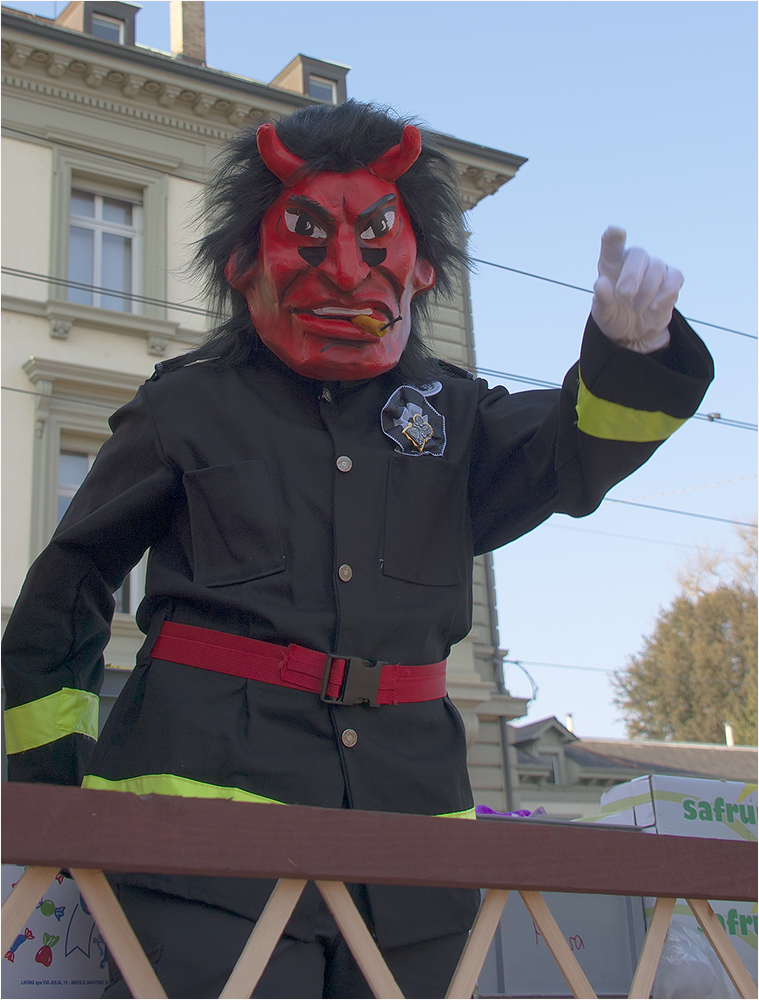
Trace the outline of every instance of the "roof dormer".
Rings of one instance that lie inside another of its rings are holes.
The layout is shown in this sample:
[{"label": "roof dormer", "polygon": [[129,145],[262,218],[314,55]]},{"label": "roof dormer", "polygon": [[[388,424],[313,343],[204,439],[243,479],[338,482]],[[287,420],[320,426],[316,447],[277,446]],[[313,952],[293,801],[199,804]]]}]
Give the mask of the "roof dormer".
[{"label": "roof dormer", "polygon": [[135,17],[140,8],[134,4],[101,0],[86,3],[81,0],[72,0],[55,20],[55,24],[68,29],[91,35],[104,41],[126,46],[135,46]]}]

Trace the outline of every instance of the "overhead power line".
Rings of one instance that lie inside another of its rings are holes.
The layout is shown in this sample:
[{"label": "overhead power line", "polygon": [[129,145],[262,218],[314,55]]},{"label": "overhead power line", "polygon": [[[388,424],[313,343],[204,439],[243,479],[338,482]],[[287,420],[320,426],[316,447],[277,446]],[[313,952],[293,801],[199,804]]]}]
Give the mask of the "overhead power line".
[{"label": "overhead power line", "polygon": [[[144,296],[104,287],[10,267],[4,265],[0,270],[4,274],[29,280],[98,293],[137,302],[206,317],[216,317],[213,312],[205,308],[186,305],[168,300]],[[475,373],[509,380],[521,384],[534,385],[540,388],[560,388],[560,383],[479,367],[473,370],[471,366],[462,365]],[[748,422],[725,418],[719,413],[695,413],[693,418],[745,430],[757,431],[757,425]]]},{"label": "overhead power line", "polygon": [[51,276],[10,267],[4,265],[0,270],[9,276],[20,277],[28,280],[91,292],[103,294],[113,298],[117,298],[139,303],[157,306],[203,316],[210,316],[214,315],[211,311],[202,307],[191,306],[157,298],[144,296],[129,292]]},{"label": "overhead power line", "polygon": [[[534,385],[539,388],[561,388],[561,384],[556,382],[537,379],[512,373],[500,372],[496,370],[479,367],[473,369],[469,366],[460,363],[460,367],[464,367],[482,376],[496,377],[516,382],[520,384]],[[721,413],[697,413],[690,418],[742,429],[756,431],[758,430],[757,424],[723,417]]]},{"label": "overhead power line", "polygon": [[609,532],[596,529],[572,526],[564,524],[555,524],[550,521],[543,525],[543,529],[551,529],[572,532],[593,534],[608,537],[662,545],[698,551],[706,551],[726,557],[738,557],[739,553],[709,546],[677,542],[670,540],[650,538],[641,536],[633,536],[616,532]]},{"label": "overhead power line", "polygon": [[521,667],[525,664],[532,666],[546,667],[550,668],[561,669],[576,670],[592,672],[599,672],[607,674],[615,674],[620,668],[598,668],[580,665],[576,665],[558,664],[545,662],[508,659],[504,659],[503,662]]},{"label": "overhead power line", "polygon": [[[613,503],[628,506],[633,506],[690,517],[709,520],[741,526],[757,528],[752,522],[746,522],[709,515],[701,514],[636,502],[606,497],[603,502]],[[56,396],[56,400],[73,402],[82,405],[90,405],[112,411],[113,403],[74,397]],[[43,397],[49,400],[50,395],[34,390],[8,386],[0,386],[3,390],[31,396]]]},{"label": "overhead power line", "polygon": [[[107,295],[131,301],[207,317],[216,316],[211,310],[157,298],[76,281],[24,270],[7,266],[0,268],[3,274],[28,280]],[[483,375],[501,378],[521,384],[534,385],[540,388],[561,388],[559,383],[481,367],[474,368],[464,365],[470,370]],[[723,417],[721,413],[697,413],[692,418],[745,430],[758,431],[757,424]]]},{"label": "overhead power line", "polygon": [[[77,144],[57,139],[52,140],[48,137],[9,126],[4,126],[3,131],[23,136],[64,148],[81,149],[86,148],[89,154],[159,173],[166,174],[166,170],[145,163],[137,159],[131,159],[113,154],[107,153]],[[587,288],[541,275],[494,262],[484,260],[477,258],[469,258],[473,263],[482,264],[574,290],[592,294],[592,289]],[[759,341],[759,336],[691,317],[684,317],[689,323],[695,323],[752,340]]]},{"label": "overhead power line", "polygon": [[636,501],[643,501],[676,494],[727,485],[732,485],[739,482],[743,482],[757,478],[757,474],[746,475],[748,476],[737,477],[727,480],[723,480],[710,483],[680,488],[655,494],[631,498]]},{"label": "overhead power line", "polygon": [[676,514],[689,517],[703,519],[752,528],[756,528],[757,524],[750,522],[744,522],[736,520],[673,509],[635,502],[606,497],[603,502],[619,504],[649,509]]},{"label": "overhead power line", "polygon": [[[474,263],[482,264],[499,269],[504,270],[534,279],[590,294],[593,294],[593,290],[585,287],[576,285],[501,264],[476,258],[471,258]],[[683,316],[688,322],[698,324],[753,340],[759,340],[759,336],[691,317]]]}]

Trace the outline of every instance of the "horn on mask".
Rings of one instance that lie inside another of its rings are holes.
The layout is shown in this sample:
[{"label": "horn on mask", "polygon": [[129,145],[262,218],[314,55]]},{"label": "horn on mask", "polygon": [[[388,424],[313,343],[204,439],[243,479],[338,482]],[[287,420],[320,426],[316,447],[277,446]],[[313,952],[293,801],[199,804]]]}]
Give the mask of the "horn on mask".
[{"label": "horn on mask", "polygon": [[410,168],[420,155],[422,147],[422,141],[419,129],[412,125],[405,125],[400,143],[390,148],[376,160],[368,166],[368,170],[378,178],[389,182],[393,182]]},{"label": "horn on mask", "polygon": [[285,187],[290,187],[297,183],[305,175],[306,169],[305,161],[289,150],[278,136],[274,125],[267,123],[259,126],[256,132],[256,140],[259,153],[267,168],[278,177]]}]

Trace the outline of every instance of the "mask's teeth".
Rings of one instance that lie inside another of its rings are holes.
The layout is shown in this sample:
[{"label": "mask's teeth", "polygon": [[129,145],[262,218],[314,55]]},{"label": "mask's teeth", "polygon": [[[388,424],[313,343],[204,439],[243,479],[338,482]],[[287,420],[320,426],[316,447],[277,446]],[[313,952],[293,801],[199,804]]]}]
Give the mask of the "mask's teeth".
[{"label": "mask's teeth", "polygon": [[360,309],[356,309],[337,307],[321,307],[313,310],[315,315],[351,317],[362,315],[370,317],[372,312],[371,308]]},{"label": "mask's teeth", "polygon": [[380,338],[384,336],[387,324],[370,316],[360,315],[352,318],[351,322],[364,332],[370,333]]}]

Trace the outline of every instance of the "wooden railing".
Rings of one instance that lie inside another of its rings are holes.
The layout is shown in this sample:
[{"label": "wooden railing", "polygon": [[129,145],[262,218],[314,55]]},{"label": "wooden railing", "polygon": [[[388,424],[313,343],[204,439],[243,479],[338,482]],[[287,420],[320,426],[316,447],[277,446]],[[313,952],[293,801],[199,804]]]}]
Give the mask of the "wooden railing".
[{"label": "wooden railing", "polygon": [[166,996],[105,878],[102,871],[224,876],[277,879],[277,885],[220,996],[250,997],[307,881],[315,881],[376,997],[403,997],[343,883],[347,882],[488,889],[446,997],[470,998],[510,891],[518,891],[575,997],[596,997],[594,992],[541,895],[541,891],[657,897],[629,996],[648,998],[676,899],[684,896],[741,997],[757,997],[756,987],[708,903],[707,899],[752,900],[757,882],[755,844],[646,834],[634,831],[548,825],[537,822],[472,822],[405,815],[147,796],[38,785],[10,784],[3,787],[2,861],[29,866],[3,905],[2,955],[61,867],[70,871],[134,997],[161,998]]}]

